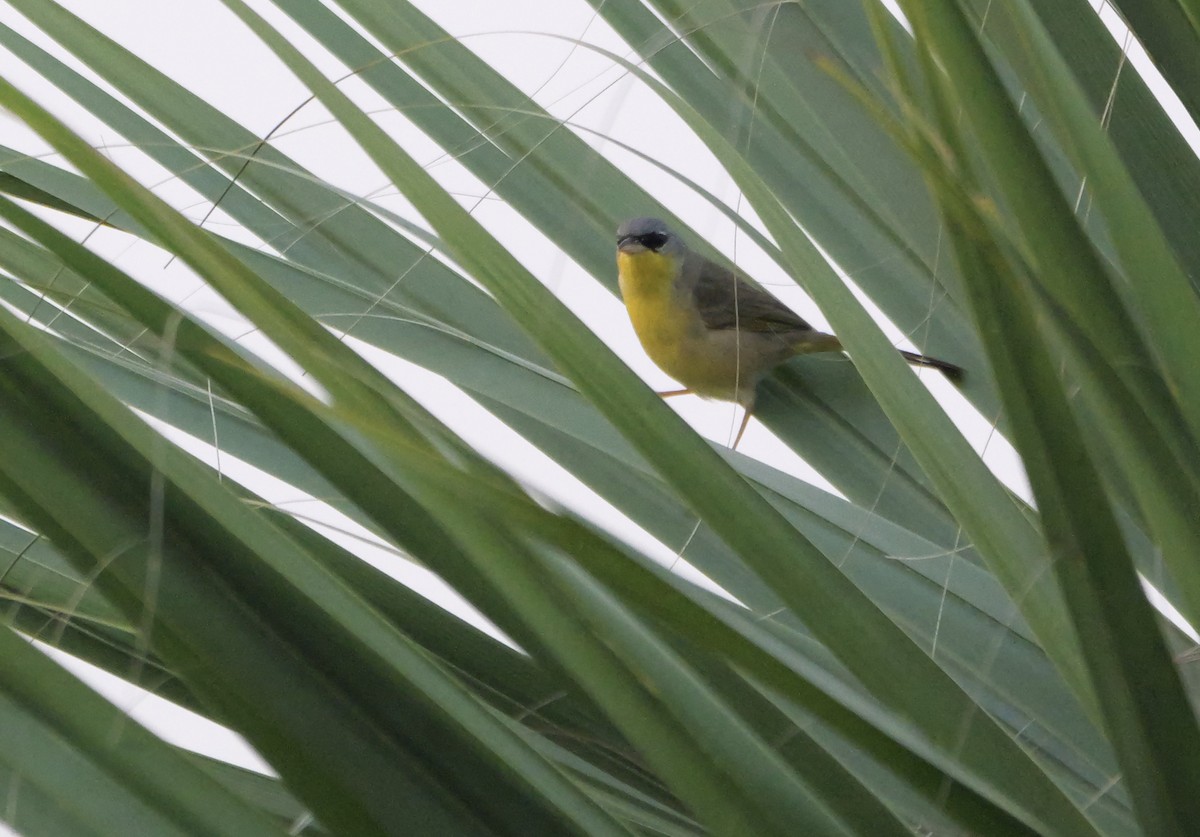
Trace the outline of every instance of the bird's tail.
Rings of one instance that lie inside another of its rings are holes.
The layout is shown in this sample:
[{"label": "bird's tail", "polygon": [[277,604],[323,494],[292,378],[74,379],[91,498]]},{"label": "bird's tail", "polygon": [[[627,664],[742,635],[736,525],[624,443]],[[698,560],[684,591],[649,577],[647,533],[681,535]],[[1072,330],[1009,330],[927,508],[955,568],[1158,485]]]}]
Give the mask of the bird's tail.
[{"label": "bird's tail", "polygon": [[842,344],[836,336],[811,329],[802,334],[792,342],[792,349],[797,354],[803,354],[838,351],[842,350]]},{"label": "bird's tail", "polygon": [[965,374],[962,368],[954,364],[935,358],[907,351],[901,349],[901,353],[905,360],[914,365],[929,367],[940,370],[952,381],[961,381]]},{"label": "bird's tail", "polygon": [[[814,330],[806,333],[793,343],[793,350],[798,354],[834,351],[843,351],[843,346],[836,336]],[[946,361],[904,350],[899,350],[905,360],[914,365],[938,369],[954,382],[960,382],[966,373],[961,367]]]}]

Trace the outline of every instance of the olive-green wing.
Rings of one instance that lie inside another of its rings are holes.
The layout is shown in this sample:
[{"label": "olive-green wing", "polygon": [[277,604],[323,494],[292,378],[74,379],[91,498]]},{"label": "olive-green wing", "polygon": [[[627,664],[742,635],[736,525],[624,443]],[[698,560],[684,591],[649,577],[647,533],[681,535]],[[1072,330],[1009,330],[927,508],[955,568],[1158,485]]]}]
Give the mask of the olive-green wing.
[{"label": "olive-green wing", "polygon": [[735,329],[756,332],[800,332],[812,330],[811,326],[771,294],[749,284],[730,271],[693,253],[688,253],[690,263],[687,267],[698,272],[698,277],[693,287],[693,297],[705,325],[712,330]]}]

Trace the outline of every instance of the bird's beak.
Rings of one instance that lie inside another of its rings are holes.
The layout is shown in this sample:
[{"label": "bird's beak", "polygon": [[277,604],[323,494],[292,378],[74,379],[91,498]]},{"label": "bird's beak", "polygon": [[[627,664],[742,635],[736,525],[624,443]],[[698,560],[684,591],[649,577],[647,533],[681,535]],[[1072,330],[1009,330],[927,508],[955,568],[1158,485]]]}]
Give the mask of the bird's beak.
[{"label": "bird's beak", "polygon": [[636,236],[625,236],[617,240],[618,251],[623,253],[630,254],[639,253],[648,249],[640,242]]}]

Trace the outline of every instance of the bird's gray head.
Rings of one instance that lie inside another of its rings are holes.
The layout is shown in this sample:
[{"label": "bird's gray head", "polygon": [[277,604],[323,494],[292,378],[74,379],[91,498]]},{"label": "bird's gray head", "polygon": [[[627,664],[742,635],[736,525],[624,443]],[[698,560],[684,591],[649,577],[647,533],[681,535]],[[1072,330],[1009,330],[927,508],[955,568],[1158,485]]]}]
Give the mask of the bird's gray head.
[{"label": "bird's gray head", "polygon": [[635,254],[649,250],[659,253],[673,254],[685,249],[682,241],[661,219],[642,217],[628,220],[622,223],[617,230],[617,245],[620,253]]}]

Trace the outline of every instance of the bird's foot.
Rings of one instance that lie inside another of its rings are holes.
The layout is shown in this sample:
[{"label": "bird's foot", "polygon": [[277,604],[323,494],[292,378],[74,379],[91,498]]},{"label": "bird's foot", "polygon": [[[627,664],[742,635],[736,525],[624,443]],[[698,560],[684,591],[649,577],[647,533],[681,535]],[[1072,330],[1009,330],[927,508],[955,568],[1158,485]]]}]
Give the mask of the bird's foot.
[{"label": "bird's foot", "polygon": [[750,419],[753,413],[752,409],[746,409],[740,426],[733,443],[731,449],[736,450],[747,427]]}]

